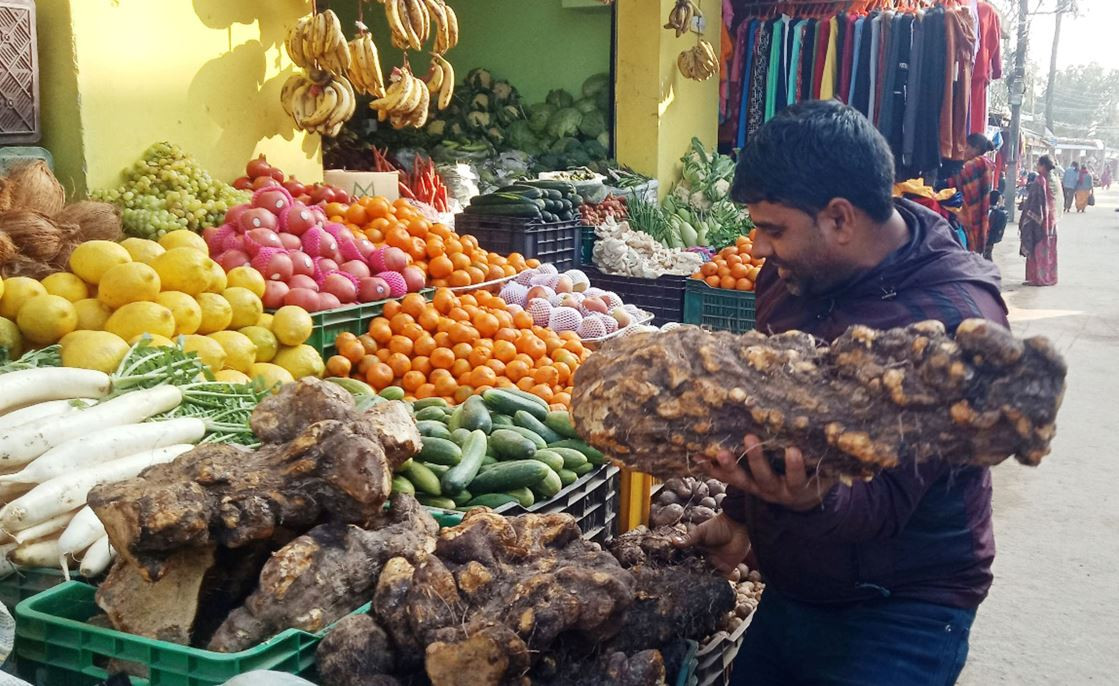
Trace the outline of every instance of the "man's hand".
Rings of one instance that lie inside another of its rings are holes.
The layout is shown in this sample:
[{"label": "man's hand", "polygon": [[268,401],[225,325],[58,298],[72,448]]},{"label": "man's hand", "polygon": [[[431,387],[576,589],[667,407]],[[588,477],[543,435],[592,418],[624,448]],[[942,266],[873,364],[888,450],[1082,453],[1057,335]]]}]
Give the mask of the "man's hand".
[{"label": "man's hand", "polygon": [[796,511],[804,511],[817,507],[837,481],[835,477],[808,476],[803,455],[799,449],[790,447],[785,450],[785,475],[776,474],[764,455],[759,438],[753,435],[747,435],[744,440],[745,460],[728,452],[721,452],[714,460],[700,460],[699,464],[706,474],[763,500]]},{"label": "man's hand", "polygon": [[750,541],[746,528],[741,524],[731,519],[724,512],[700,524],[684,537],[674,539],[673,544],[682,548],[697,548],[703,551],[708,561],[723,575],[730,576],[734,573],[738,565],[743,562],[750,549]]}]

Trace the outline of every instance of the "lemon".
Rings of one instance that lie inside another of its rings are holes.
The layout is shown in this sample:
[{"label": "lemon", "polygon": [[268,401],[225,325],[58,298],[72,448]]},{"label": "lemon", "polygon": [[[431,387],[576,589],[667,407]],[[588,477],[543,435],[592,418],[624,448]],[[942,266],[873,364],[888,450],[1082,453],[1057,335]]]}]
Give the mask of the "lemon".
[{"label": "lemon", "polygon": [[81,330],[70,333],[61,340],[61,357],[63,366],[96,370],[113,374],[131,347],[122,339],[110,332]]},{"label": "lemon", "polygon": [[34,297],[47,294],[47,290],[39,281],[26,277],[12,277],[4,280],[4,286],[3,295],[0,299],[0,316],[10,319],[15,320],[22,305],[28,300]]},{"label": "lemon", "polygon": [[196,353],[201,361],[209,367],[215,373],[223,368],[225,364],[226,352],[219,342],[206,336],[193,334],[182,337],[184,351]]},{"label": "lemon", "polygon": [[104,273],[98,286],[97,299],[111,308],[115,309],[132,302],[146,301],[154,302],[160,293],[160,278],[154,269],[149,265],[137,262],[131,262],[113,267]]},{"label": "lemon", "polygon": [[95,298],[85,298],[74,303],[78,318],[77,330],[92,330],[96,331],[103,330],[106,322],[112,314],[112,309]]},{"label": "lemon", "polygon": [[278,342],[272,332],[265,328],[260,326],[253,325],[241,328],[238,331],[249,338],[256,346],[256,362],[271,362],[277,352],[278,346]]},{"label": "lemon", "polygon": [[119,244],[104,240],[95,240],[80,243],[71,254],[69,260],[69,265],[72,272],[88,283],[98,284],[103,274],[116,265],[132,262],[132,258],[128,250]]},{"label": "lemon", "polygon": [[117,335],[124,340],[129,340],[140,334],[149,333],[169,338],[174,335],[176,322],[170,309],[157,303],[142,301],[126,304],[115,311],[106,322],[104,328],[108,331]]},{"label": "lemon", "polygon": [[256,356],[256,345],[246,336],[236,331],[219,331],[208,335],[208,337],[218,342],[226,352],[225,367],[246,373],[250,372]]},{"label": "lemon", "polygon": [[128,251],[133,261],[149,264],[152,259],[165,252],[165,248],[155,241],[134,237],[128,237],[119,244]]},{"label": "lemon", "polygon": [[239,371],[231,369],[223,369],[214,374],[216,381],[234,384],[249,384],[252,380],[245,374]]},{"label": "lemon", "polygon": [[2,300],[5,288],[4,284],[4,280],[0,279],[0,300]]},{"label": "lemon", "polygon": [[33,297],[26,301],[19,311],[17,323],[25,338],[33,343],[40,345],[53,344],[76,328],[78,319],[76,310],[71,302],[60,296],[47,294]]},{"label": "lemon", "polygon": [[189,295],[178,291],[164,291],[157,296],[155,301],[172,311],[176,324],[174,333],[175,335],[196,333],[202,321],[202,310],[197,300]]},{"label": "lemon", "polygon": [[209,254],[208,247],[204,239],[200,235],[185,229],[181,229],[166,233],[159,241],[159,245],[168,251],[182,247],[187,247],[207,255]]},{"label": "lemon", "polygon": [[158,274],[164,289],[180,291],[195,296],[206,291],[211,280],[209,263],[213,261],[204,253],[188,247],[176,247],[168,250],[151,261],[151,265]]},{"label": "lemon", "polygon": [[41,283],[49,294],[61,296],[73,303],[89,297],[89,290],[87,284],[80,278],[74,274],[67,272],[57,272],[42,279]]},{"label": "lemon", "polygon": [[296,345],[298,346],[281,348],[273,359],[273,363],[282,367],[291,373],[293,377],[298,378],[309,376],[323,377],[325,366],[321,357],[315,349],[308,345]]},{"label": "lemon", "polygon": [[262,298],[265,293],[266,284],[263,275],[255,269],[249,266],[239,266],[228,272],[227,276],[228,286],[233,287],[241,287],[246,288],[253,292],[258,298]]},{"label": "lemon", "polygon": [[294,382],[294,377],[289,371],[275,364],[267,363],[254,363],[251,368],[251,375],[254,380],[261,380],[263,388],[277,392],[282,384]]},{"label": "lemon", "polygon": [[272,330],[279,342],[287,346],[296,346],[302,344],[311,334],[313,326],[313,321],[309,313],[297,306],[285,306],[278,309],[273,315]]},{"label": "lemon", "polygon": [[227,300],[220,295],[209,293],[201,293],[196,299],[201,311],[201,321],[196,333],[208,334],[227,329],[232,318],[232,308]]},{"label": "lemon", "polygon": [[263,305],[259,297],[247,288],[241,287],[231,287],[223,290],[222,295],[230,304],[232,311],[232,317],[229,328],[238,329],[253,325],[258,321],[260,316],[263,312]]},{"label": "lemon", "polygon": [[271,331],[273,324],[273,316],[271,313],[265,312],[258,319],[255,325],[265,328]]},{"label": "lemon", "polygon": [[222,266],[211,258],[207,264],[210,278],[207,288],[207,292],[217,293],[221,293],[228,287],[227,276]]},{"label": "lemon", "polygon": [[[0,350],[6,351],[8,360],[14,360],[20,357],[23,352],[23,348],[22,335],[16,323],[6,318],[0,317]],[[0,359],[4,359],[1,355]]]},{"label": "lemon", "polygon": [[129,346],[133,346],[146,336],[149,339],[147,343],[149,347],[174,347],[177,345],[171,339],[160,335],[148,333],[150,334],[139,334],[128,341]]}]

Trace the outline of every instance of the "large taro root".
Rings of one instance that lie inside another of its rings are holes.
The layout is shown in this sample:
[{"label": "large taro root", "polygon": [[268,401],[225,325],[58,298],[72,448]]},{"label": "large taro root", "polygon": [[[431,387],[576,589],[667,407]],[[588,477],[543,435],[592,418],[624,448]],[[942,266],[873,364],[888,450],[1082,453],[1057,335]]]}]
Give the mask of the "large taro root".
[{"label": "large taro root", "polygon": [[711,333],[689,326],[610,340],[576,371],[572,407],[577,430],[587,441],[628,466],[664,478],[690,474],[692,456],[740,451],[744,434],[756,433],[778,464],[786,446],[800,447],[810,466],[824,474],[865,478],[906,461],[940,459],[959,465],[995,465],[1012,456],[1027,465],[1037,465],[1048,452],[1065,385],[1066,364],[1045,338],[1015,339],[1008,330],[984,320],[967,320],[958,327],[954,341],[937,321],[884,331],[854,325],[828,347],[800,331],[776,335]]},{"label": "large taro root", "polygon": [[289,385],[257,408],[251,421],[266,443],[253,452],[225,445],[203,444],[170,463],[147,469],[136,478],[95,488],[88,498],[124,563],[135,565],[149,582],[163,576],[167,558],[183,548],[219,547],[238,548],[261,540],[280,546],[322,522],[365,525],[375,520],[390,492],[392,468],[408,459],[420,446],[419,435],[402,402],[378,405],[377,413],[359,414],[349,396],[330,383],[310,379]]},{"label": "large taro root", "polygon": [[232,612],[214,635],[208,648],[215,651],[234,652],[248,648],[287,628],[296,628],[311,632],[320,631],[367,601],[386,562],[396,557],[415,563],[422,562],[435,548],[436,522],[414,498],[404,495],[393,496],[390,510],[367,529],[351,525],[333,524],[320,525],[278,550],[264,566],[259,576],[259,584],[243,605]]}]

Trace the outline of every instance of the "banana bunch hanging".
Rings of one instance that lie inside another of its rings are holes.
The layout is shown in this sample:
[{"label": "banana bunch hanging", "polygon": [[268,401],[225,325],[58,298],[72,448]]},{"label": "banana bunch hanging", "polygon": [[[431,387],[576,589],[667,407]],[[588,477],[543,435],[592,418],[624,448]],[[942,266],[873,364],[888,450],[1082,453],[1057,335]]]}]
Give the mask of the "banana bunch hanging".
[{"label": "banana bunch hanging", "polygon": [[385,7],[388,24],[392,33],[392,44],[399,49],[420,51],[431,35],[435,35],[434,51],[441,55],[457,45],[459,36],[458,20],[455,11],[443,0],[379,0]]},{"label": "banana bunch hanging", "polygon": [[702,13],[692,0],[677,0],[673,8],[670,12],[668,21],[663,28],[667,29],[674,30],[677,38],[681,37],[686,33],[691,30],[692,21],[696,17],[702,16]]},{"label": "banana bunch hanging", "polygon": [[404,66],[394,70],[390,78],[391,84],[379,94],[373,93],[377,98],[369,106],[377,112],[379,121],[386,121],[396,129],[409,127],[422,128],[427,121],[432,100],[440,111],[449,107],[454,90],[455,76],[453,66],[442,56],[457,45],[459,38],[458,20],[455,11],[443,0],[379,0],[385,7],[386,17],[392,36],[392,44],[403,50],[422,50],[425,43],[434,35],[431,65],[426,81],[413,75],[406,57]]},{"label": "banana bunch hanging", "polygon": [[705,81],[718,74],[720,70],[720,61],[714,50],[713,46],[706,40],[700,39],[697,45],[680,53],[677,61],[678,67],[684,76],[697,81]]},{"label": "banana bunch hanging", "polygon": [[367,27],[358,21],[359,35],[348,44],[351,61],[351,67],[348,73],[350,79],[356,91],[377,98],[385,97],[385,84],[380,62],[379,52]]},{"label": "banana bunch hanging", "polygon": [[351,56],[339,19],[333,11],[328,9],[323,12],[306,16],[299,20],[288,35],[286,46],[289,56],[297,66],[308,70],[317,68],[325,70],[336,76],[344,76],[351,65]]},{"label": "banana bunch hanging", "polygon": [[286,113],[291,116],[300,130],[332,137],[337,136],[344,123],[352,117],[356,108],[356,97],[350,82],[343,76],[334,76],[323,70],[313,69],[307,74],[301,73],[290,76],[284,84],[281,93],[281,103]]}]

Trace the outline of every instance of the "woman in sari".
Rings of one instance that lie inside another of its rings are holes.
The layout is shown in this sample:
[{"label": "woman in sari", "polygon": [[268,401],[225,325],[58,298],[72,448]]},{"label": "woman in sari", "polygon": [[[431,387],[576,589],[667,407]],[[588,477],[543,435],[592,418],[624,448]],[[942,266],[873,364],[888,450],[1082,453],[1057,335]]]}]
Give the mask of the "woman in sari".
[{"label": "woman in sari", "polygon": [[1089,204],[1093,189],[1093,176],[1087,164],[1083,164],[1080,169],[1075,195],[1075,201],[1077,213],[1084,213]]},{"label": "woman in sari", "polygon": [[947,181],[947,186],[956,188],[963,194],[963,205],[959,217],[968,239],[967,249],[982,255],[985,251],[988,234],[988,218],[990,207],[990,194],[994,187],[994,174],[995,162],[985,155],[995,148],[983,134],[973,133],[967,137],[967,152],[968,160],[957,174]]},{"label": "woman in sari", "polygon": [[1026,258],[1026,285],[1037,286],[1052,286],[1057,284],[1057,247],[1056,243],[1057,189],[1058,181],[1053,173],[1054,167],[1052,160],[1047,156],[1040,156],[1037,165],[1037,177],[1031,185],[1026,199],[1021,206],[1022,214],[1019,224],[1021,240],[1020,254]]}]

